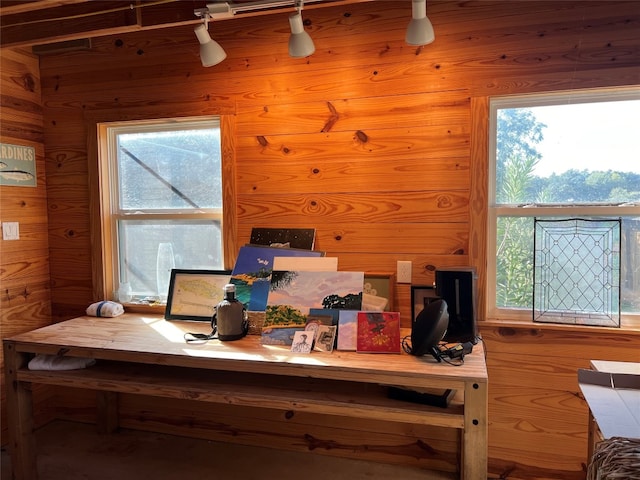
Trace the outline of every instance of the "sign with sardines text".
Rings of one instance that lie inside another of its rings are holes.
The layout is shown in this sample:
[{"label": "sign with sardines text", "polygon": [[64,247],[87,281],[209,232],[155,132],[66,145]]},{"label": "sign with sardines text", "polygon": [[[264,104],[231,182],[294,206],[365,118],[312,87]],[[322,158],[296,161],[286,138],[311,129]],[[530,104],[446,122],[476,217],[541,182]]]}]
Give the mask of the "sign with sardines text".
[{"label": "sign with sardines text", "polygon": [[36,167],[36,156],[34,147],[0,143],[0,185],[13,186],[24,186],[33,187],[37,186]]}]

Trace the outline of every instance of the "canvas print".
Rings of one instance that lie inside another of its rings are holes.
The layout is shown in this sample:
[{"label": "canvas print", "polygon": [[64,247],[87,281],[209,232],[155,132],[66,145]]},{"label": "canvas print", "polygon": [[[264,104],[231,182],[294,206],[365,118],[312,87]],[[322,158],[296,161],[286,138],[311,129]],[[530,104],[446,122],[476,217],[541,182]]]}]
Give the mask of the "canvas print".
[{"label": "canvas print", "polygon": [[292,257],[323,257],[323,252],[285,248],[279,248],[249,245],[241,247],[231,275],[230,283],[236,285],[236,298],[246,306],[248,311],[264,311],[266,307],[273,267],[274,258],[283,256]]},{"label": "canvas print", "polygon": [[364,273],[362,272],[273,271],[262,333],[262,343],[274,345],[291,345],[296,331],[304,330],[310,315],[318,315],[317,311],[346,308],[360,310]]},{"label": "canvas print", "polygon": [[399,312],[362,312],[358,312],[357,325],[357,352],[376,353],[401,353],[400,325],[400,317]]},{"label": "canvas print", "polygon": [[291,346],[291,351],[295,353],[310,353],[312,348],[313,341],[313,337],[311,332],[303,331],[296,331]]},{"label": "canvas print", "polygon": [[357,346],[357,323],[358,311],[354,310],[343,310],[339,312],[337,335],[337,344],[336,348],[339,350],[355,351]]},{"label": "canvas print", "polygon": [[336,271],[338,268],[338,257],[275,257],[274,259],[273,270],[288,271],[298,270],[311,271]]},{"label": "canvas print", "polygon": [[328,325],[320,325],[317,330],[314,345],[314,349],[320,351],[329,352],[333,351],[336,333],[336,326]]},{"label": "canvas print", "polygon": [[288,248],[293,248],[313,250],[315,241],[316,229],[296,228],[259,228],[253,227],[250,239],[251,244],[259,245],[276,246]]},{"label": "canvas print", "polygon": [[309,314],[312,315],[331,316],[332,320],[331,326],[332,325],[338,326],[339,315],[342,310],[338,309],[320,308],[312,308],[309,310]]}]

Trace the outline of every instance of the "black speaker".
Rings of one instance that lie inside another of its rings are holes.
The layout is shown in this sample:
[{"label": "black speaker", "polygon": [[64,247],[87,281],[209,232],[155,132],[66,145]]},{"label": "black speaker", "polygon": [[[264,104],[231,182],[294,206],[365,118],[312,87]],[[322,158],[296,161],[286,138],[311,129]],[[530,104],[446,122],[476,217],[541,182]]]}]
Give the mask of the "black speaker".
[{"label": "black speaker", "polygon": [[442,340],[448,325],[448,311],[446,302],[442,299],[437,299],[426,306],[418,315],[412,325],[411,336],[411,354],[419,356],[430,354],[440,362],[438,344]]},{"label": "black speaker", "polygon": [[465,267],[463,268],[452,268],[445,270],[436,270],[435,275],[436,295],[446,301],[448,307],[449,319],[448,328],[443,340],[449,343],[458,342],[469,342],[476,343],[478,335],[477,329],[476,294],[476,282],[477,276],[474,267]]}]

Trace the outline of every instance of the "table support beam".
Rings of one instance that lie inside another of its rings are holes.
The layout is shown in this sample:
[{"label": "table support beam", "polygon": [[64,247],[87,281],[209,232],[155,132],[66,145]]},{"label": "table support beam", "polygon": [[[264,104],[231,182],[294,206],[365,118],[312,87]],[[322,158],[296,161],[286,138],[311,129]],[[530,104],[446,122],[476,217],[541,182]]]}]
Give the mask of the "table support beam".
[{"label": "table support beam", "polygon": [[476,383],[468,382],[465,387],[464,427],[462,437],[461,455],[462,471],[461,480],[481,479],[487,473],[488,441],[488,420],[487,383]]},{"label": "table support beam", "polygon": [[18,381],[17,374],[20,368],[26,367],[30,356],[16,351],[15,346],[12,342],[4,342],[4,354],[6,389],[6,405],[8,421],[9,439],[10,437],[9,448],[15,480],[28,480],[37,478],[37,468],[35,439],[33,433],[34,428],[33,419],[33,404],[31,384]]}]

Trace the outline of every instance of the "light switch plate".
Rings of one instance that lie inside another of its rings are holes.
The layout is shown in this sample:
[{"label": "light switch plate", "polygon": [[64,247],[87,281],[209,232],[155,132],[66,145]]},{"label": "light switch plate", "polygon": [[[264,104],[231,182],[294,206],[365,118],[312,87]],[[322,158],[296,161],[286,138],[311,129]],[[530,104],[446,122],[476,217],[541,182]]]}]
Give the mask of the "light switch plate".
[{"label": "light switch plate", "polygon": [[19,222],[2,222],[2,236],[3,240],[19,240]]},{"label": "light switch plate", "polygon": [[412,279],[412,261],[397,261],[397,283],[411,283]]}]

